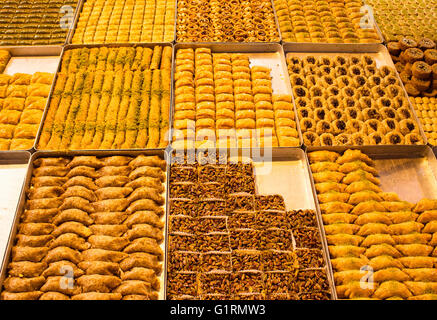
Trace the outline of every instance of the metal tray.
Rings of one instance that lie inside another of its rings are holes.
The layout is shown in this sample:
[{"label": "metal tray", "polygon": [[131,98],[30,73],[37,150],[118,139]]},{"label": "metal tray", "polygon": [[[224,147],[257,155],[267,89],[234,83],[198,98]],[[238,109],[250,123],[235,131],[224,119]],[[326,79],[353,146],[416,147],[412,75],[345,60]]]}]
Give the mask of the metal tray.
[{"label": "metal tray", "polygon": [[16,208],[18,204],[23,185],[31,156],[30,152],[17,152],[11,151],[0,156],[0,178],[3,182],[0,185],[1,192],[0,193],[0,201],[1,205],[0,210],[0,257],[2,260],[7,246],[9,233],[12,227]]},{"label": "metal tray", "polygon": [[[285,41],[282,36],[278,21],[278,27],[281,39],[284,46],[284,50],[287,51],[302,52],[322,50],[324,52],[335,52],[339,53],[344,52],[377,52],[379,45],[384,43],[384,39],[382,34],[376,22],[376,19],[374,19],[374,28],[379,38],[379,42],[371,43],[329,43],[295,42],[291,42]],[[276,19],[277,19],[276,9],[274,8]],[[273,2],[274,7],[274,1]]]},{"label": "metal tray", "polygon": [[[278,194],[283,196],[287,211],[292,210],[306,209],[315,211],[325,264],[331,295],[331,299],[336,300],[337,298],[329,252],[324,230],[322,218],[318,205],[317,195],[313,186],[311,172],[305,152],[301,149],[297,148],[284,148],[276,150],[268,149],[253,148],[239,149],[235,148],[224,151],[229,159],[243,161],[248,159],[253,162],[256,187],[257,194],[268,195]],[[173,162],[175,158],[175,154],[173,151],[170,158]],[[223,154],[221,149],[217,153]],[[177,156],[182,155],[177,152]],[[293,181],[292,185],[289,181]]]},{"label": "metal tray", "polygon": [[[282,39],[278,21],[276,13],[274,6],[274,0],[271,0],[271,1],[273,12],[275,19],[276,28],[278,32],[278,36],[279,40],[278,41],[268,42],[196,42],[194,43],[199,43],[207,45],[210,44],[219,44],[223,45],[228,44],[267,44],[278,43],[282,43]],[[178,4],[179,0],[177,0],[176,8],[175,27],[175,43],[181,44],[190,43],[192,42],[182,42],[178,41],[177,36],[177,20]]]},{"label": "metal tray", "polygon": [[69,27],[69,30],[66,37],[65,42],[63,46],[64,46],[70,43],[70,40],[73,36],[76,25],[76,22],[82,9],[83,4],[82,2],[87,0],[77,0],[77,3],[74,12],[73,16],[73,20]]},{"label": "metal tray", "polygon": [[[418,119],[416,113],[397,71],[386,47],[381,44],[377,44],[378,48],[376,52],[351,52],[347,51],[342,54],[348,56],[363,54],[369,55],[375,59],[377,67],[388,66],[394,69],[397,77],[404,92],[404,96],[408,99],[411,112],[413,116],[413,120],[418,124],[420,134],[423,139],[424,143],[423,145],[394,145],[372,146],[364,146],[370,150],[382,148],[389,148],[393,153],[403,149],[413,151],[423,150],[426,146],[427,142],[421,123]],[[335,52],[315,49],[314,51],[308,52],[297,52],[290,49],[289,45],[283,45],[286,53],[286,58],[291,57],[297,57],[301,58],[311,54],[316,57],[321,56],[329,56],[333,57],[339,54]],[[308,151],[323,150],[333,148],[324,146],[319,147],[311,146],[307,146]]]},{"label": "metal tray", "polygon": [[[48,113],[51,100],[58,76],[61,69],[63,59],[65,51],[73,49],[82,48],[93,48],[108,47],[112,48],[117,47],[137,47],[152,48],[156,46],[170,46],[173,48],[173,43],[131,43],[129,44],[104,44],[82,45],[68,45],[63,48],[62,51],[59,64],[53,81],[52,87],[47,103],[45,110],[42,117],[40,126],[35,140],[34,149],[37,151],[54,151],[52,150],[43,150],[38,148],[39,141],[43,128],[44,123]],[[171,126],[170,121],[172,121],[171,116],[172,111],[173,91],[173,83],[171,84],[170,101],[169,130],[171,130]],[[174,56],[175,52],[173,49],[172,58],[172,64],[171,79],[173,79],[174,61]],[[159,148],[154,149],[142,149],[145,150],[164,150]],[[102,151],[101,149],[92,151],[96,152]],[[128,149],[131,150],[141,150],[139,149]],[[87,149],[82,150],[75,150],[78,151],[83,151]],[[124,150],[122,149],[116,149],[119,150]],[[74,150],[68,150],[71,151],[76,151]],[[169,146],[166,147],[169,148]]]},{"label": "metal tray", "polygon": [[[66,45],[73,45],[72,40],[74,36],[76,29],[77,24],[80,18],[82,11],[84,5],[87,0],[78,0],[78,2],[75,13],[74,18],[74,20],[67,37],[66,40]],[[177,8],[177,2],[176,0],[175,7],[175,12],[174,35],[173,39],[170,43],[175,43],[176,39],[176,30]],[[151,43],[155,44],[156,43],[154,42],[148,42],[146,43]],[[133,43],[123,43],[127,45]],[[96,43],[92,43],[94,44],[89,44],[91,45],[98,44]],[[161,43],[163,42],[157,42],[156,44]],[[105,45],[106,45],[110,43],[105,43]],[[78,45],[83,45],[81,44],[75,44]],[[84,44],[88,44],[90,43],[86,43]],[[116,44],[120,44],[122,43],[118,43]],[[139,42],[142,43],[144,42]]]},{"label": "metal tray", "polygon": [[437,160],[432,149],[428,146],[418,150],[393,150],[384,145],[377,148],[370,148],[366,146],[356,147],[339,146],[322,149],[341,153],[349,149],[360,150],[371,158],[375,163],[375,167],[379,174],[379,178],[381,181],[381,187],[384,192],[396,192],[401,199],[414,203],[424,198],[437,199]]},{"label": "metal tray", "polygon": [[[63,43],[55,45],[22,45],[16,46],[14,45],[0,46],[0,49],[13,50],[19,49],[17,50],[28,48],[26,49],[39,50],[43,50],[43,51],[48,49],[57,50],[57,49],[61,50],[63,46],[65,46],[66,45],[71,33],[74,26],[75,25],[71,25],[67,32]],[[73,21],[75,21],[75,18],[78,13],[78,7],[82,0],[77,0],[77,2],[74,9],[73,17]]]},{"label": "metal tray", "polygon": [[[392,150],[392,148],[380,147],[370,149],[367,147],[351,147],[343,146],[323,149],[340,153],[350,149],[360,150],[371,158],[375,163],[375,167],[379,174],[379,178],[381,182],[381,187],[384,192],[394,192],[398,194],[401,199],[412,203],[416,203],[423,198],[437,199],[437,159],[430,147],[425,146],[423,149],[411,151],[409,150]],[[322,217],[312,172],[310,171],[311,180],[315,197],[318,215]],[[321,225],[324,232],[323,220]]]},{"label": "metal tray", "polygon": [[[34,168],[33,163],[36,159],[43,157],[63,157],[86,156],[91,156],[103,157],[119,155],[126,156],[137,156],[143,154],[147,156],[157,155],[164,159],[169,163],[168,153],[163,150],[146,150],[124,151],[114,150],[112,151],[71,151],[65,152],[59,151],[37,152],[32,155],[28,154],[28,162],[27,173],[24,178],[24,184],[21,190],[17,207],[9,225],[10,234],[8,232],[9,238],[4,239],[0,238],[0,246],[5,244],[6,250],[0,251],[2,255],[2,263],[0,266],[0,293],[2,290],[3,282],[7,275],[8,265],[10,262],[12,251],[17,233],[22,213],[24,212],[26,203],[26,194],[30,186]],[[165,224],[164,231],[164,240],[160,246],[164,253],[162,265],[162,272],[159,278],[161,286],[159,293],[159,299],[162,300],[166,298],[166,281],[167,259],[167,233],[168,223],[167,219],[168,211],[168,190],[170,166],[167,164],[166,176],[166,180],[164,184],[165,202],[163,206],[165,211],[162,219]],[[1,165],[0,167],[0,177],[1,175]]]},{"label": "metal tray", "polygon": [[[1,47],[0,49],[4,49],[9,51],[11,55],[11,58],[3,73],[6,74],[12,75],[16,73],[24,73],[47,72],[55,74],[54,78],[52,82],[49,96],[50,96],[54,86],[56,73],[60,65],[62,49],[62,46],[15,46],[13,47]],[[36,141],[40,130],[42,126],[43,119],[42,117],[32,148],[27,150],[20,150],[0,151],[0,156],[13,152],[33,152],[36,146]],[[48,96],[47,98],[47,102],[43,112],[43,116],[46,111],[48,104]]]},{"label": "metal tray", "polygon": [[[175,63],[177,50],[188,48],[210,48],[213,53],[240,53],[248,55],[252,65],[252,63],[268,67],[272,69],[272,87],[275,94],[284,94],[291,95],[295,116],[295,120],[299,137],[300,145],[303,146],[303,141],[300,127],[297,115],[297,111],[293,95],[286,62],[284,52],[281,45],[270,43],[228,43],[224,44],[218,43],[195,43],[178,43],[174,46],[173,69],[172,73],[173,75],[173,88],[171,116],[170,115],[171,124],[170,141],[172,141],[173,133],[173,118],[175,110],[174,76],[176,64]],[[272,149],[280,149],[295,148],[297,147],[275,147]]]}]

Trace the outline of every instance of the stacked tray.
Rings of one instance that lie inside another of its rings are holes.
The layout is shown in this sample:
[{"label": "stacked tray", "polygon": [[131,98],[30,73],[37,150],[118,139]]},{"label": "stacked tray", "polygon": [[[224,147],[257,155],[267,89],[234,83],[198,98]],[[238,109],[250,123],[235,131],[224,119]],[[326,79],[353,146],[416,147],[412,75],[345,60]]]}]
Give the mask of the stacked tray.
[{"label": "stacked tray", "polygon": [[[41,17],[30,17],[16,9],[17,1],[6,1],[0,8],[3,23],[9,25],[0,40],[0,113],[0,170],[6,181],[0,215],[0,254],[3,258],[0,280],[2,299],[345,299],[437,299],[435,216],[437,193],[437,160],[426,144],[435,140],[429,133],[434,100],[407,98],[411,88],[401,82],[408,78],[394,66],[403,57],[388,53],[383,40],[397,40],[398,31],[410,29],[401,22],[397,31],[383,19],[389,15],[383,1],[375,1],[375,12],[363,2],[287,1],[277,0],[233,1],[85,0],[53,2]],[[360,287],[360,267],[374,272],[372,287]],[[403,36],[429,36],[427,27],[414,26]],[[65,29],[53,24],[53,16],[73,23]],[[40,7],[22,3],[20,10]],[[22,146],[23,151],[6,150],[13,146]],[[346,149],[362,150],[359,157]],[[55,73],[53,81],[41,72]],[[370,198],[372,213],[364,207]],[[381,24],[382,33],[373,18],[373,13]],[[398,14],[409,15],[410,11],[401,9]],[[433,7],[431,2],[419,10]]]},{"label": "stacked tray", "polygon": [[1,103],[2,107],[1,114],[2,131],[1,138],[1,152],[10,152],[8,150],[25,150],[29,151],[33,150],[43,114],[51,91],[54,75],[58,66],[62,49],[61,47],[41,47],[37,48],[29,47],[14,47],[1,51],[9,53],[9,59],[5,61],[3,70],[1,75]]},{"label": "stacked tray", "polygon": [[169,113],[171,97],[171,70],[173,53],[171,44],[159,44],[155,45],[97,45],[79,46],[73,45],[65,47],[56,77],[53,91],[44,116],[44,125],[41,129],[37,145],[38,150],[121,149],[145,148],[150,149],[165,149],[168,139]]}]

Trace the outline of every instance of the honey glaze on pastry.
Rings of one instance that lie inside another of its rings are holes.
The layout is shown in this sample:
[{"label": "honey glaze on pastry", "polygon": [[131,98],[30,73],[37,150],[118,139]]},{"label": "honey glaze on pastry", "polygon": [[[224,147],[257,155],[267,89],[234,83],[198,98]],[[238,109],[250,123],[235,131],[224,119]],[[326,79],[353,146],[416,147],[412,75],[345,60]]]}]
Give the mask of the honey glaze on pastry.
[{"label": "honey glaze on pastry", "polygon": [[361,111],[357,108],[351,107],[349,107],[345,109],[346,116],[347,120],[362,120],[363,118]]},{"label": "honey glaze on pastry", "polygon": [[374,132],[369,135],[369,140],[371,145],[382,145],[386,144],[386,139],[384,135],[382,133],[378,132]]},{"label": "honey glaze on pastry", "polygon": [[335,142],[334,144],[339,146],[344,145],[352,145],[353,143],[352,139],[350,134],[347,134],[343,133],[338,135],[335,137]]},{"label": "honey glaze on pastry", "polygon": [[324,120],[329,121],[330,121],[330,113],[328,109],[326,108],[316,108],[315,110],[314,108],[314,113],[311,112],[311,114],[313,114],[314,119],[316,122]]},{"label": "honey glaze on pastry", "polygon": [[367,136],[362,133],[358,132],[357,133],[353,133],[352,136],[353,145],[359,145],[357,146],[367,145],[369,144],[369,140]]},{"label": "honey glaze on pastry", "polygon": [[351,119],[353,120],[349,120],[346,122],[347,132],[349,132],[353,134],[358,132],[367,133],[367,129],[365,125],[362,121]]},{"label": "honey glaze on pastry", "polygon": [[316,127],[316,133],[320,135],[321,135],[325,133],[329,133],[333,130],[332,129],[331,123],[325,120],[321,120],[323,121],[318,121]]},{"label": "honey glaze on pastry", "polygon": [[386,135],[386,140],[387,140],[389,144],[395,144],[393,145],[399,144],[403,144],[405,140],[404,141],[404,136],[399,132],[398,131],[394,131],[387,134]]},{"label": "honey glaze on pastry", "polygon": [[[327,55],[316,58],[309,56],[301,58],[295,56],[287,58],[287,61],[292,60],[289,64],[290,77],[295,80],[297,76],[305,78],[307,83],[293,87],[295,97],[299,107],[311,108],[312,114],[306,109],[302,109],[300,118],[302,132],[313,131],[320,136],[328,132],[335,137],[344,134],[349,135],[350,139],[334,139],[335,143],[354,141],[352,134],[360,145],[371,143],[378,144],[405,144],[404,136],[412,132],[403,127],[398,126],[401,120],[410,119],[418,127],[412,118],[407,97],[406,97],[395,72],[391,67],[378,65],[372,55],[353,55],[349,57],[337,56],[333,58]],[[397,130],[403,136],[392,135],[388,139],[386,135]],[[369,139],[371,134],[376,132],[379,134],[374,134],[371,142]],[[414,133],[421,135],[416,130]],[[414,135],[412,140],[417,140]],[[411,128],[411,122],[408,123]]]},{"label": "honey glaze on pastry", "polygon": [[393,119],[386,119],[382,121],[382,125],[384,130],[384,132],[389,132],[398,130],[399,132],[399,124],[397,120]]},{"label": "honey glaze on pastry", "polygon": [[409,133],[405,135],[405,143],[410,145],[419,145],[424,143],[423,139],[418,133],[412,132],[414,133]]},{"label": "honey glaze on pastry", "polygon": [[[437,207],[435,200],[427,199],[422,200],[416,205],[400,200],[396,194],[389,192],[382,192],[373,160],[359,150],[346,150],[341,156],[337,153],[331,158],[327,151],[312,152],[308,154],[316,183],[316,189],[321,206],[322,215],[337,286],[337,293],[341,298],[360,299],[364,298],[381,299],[407,299],[412,298],[421,299],[434,294],[437,288],[433,288],[436,279],[435,272],[430,270],[433,266],[434,245],[430,234],[437,231],[437,214],[432,213]],[[363,265],[370,265],[374,271],[374,289],[362,291],[357,283],[360,269]],[[380,133],[374,132],[372,136],[375,144],[380,143],[377,138],[383,138]],[[336,171],[347,175],[337,175]],[[336,167],[331,161],[335,161]]]},{"label": "honey glaze on pastry", "polygon": [[342,134],[345,130],[347,126],[345,121],[341,120],[335,120],[332,124],[332,128],[333,134],[338,135]]}]

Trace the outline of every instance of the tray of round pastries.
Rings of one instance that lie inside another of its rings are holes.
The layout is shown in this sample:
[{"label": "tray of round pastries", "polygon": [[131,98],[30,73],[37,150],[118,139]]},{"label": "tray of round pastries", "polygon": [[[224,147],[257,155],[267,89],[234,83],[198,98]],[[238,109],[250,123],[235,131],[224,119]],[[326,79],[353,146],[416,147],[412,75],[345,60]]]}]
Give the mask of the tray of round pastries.
[{"label": "tray of round pastries", "polygon": [[388,299],[428,300],[437,298],[437,279],[436,275],[437,239],[437,182],[436,178],[437,161],[430,148],[416,152],[405,152],[393,153],[383,147],[369,152],[359,148],[338,147],[332,150],[320,150],[307,153],[323,222],[329,250],[338,299]]},{"label": "tray of round pastries", "polygon": [[383,39],[377,26],[372,16],[371,8],[367,7],[363,1],[319,1],[315,0],[305,1],[291,0],[293,1],[279,0],[274,0],[274,5],[276,14],[283,43],[298,51],[327,50],[333,50],[337,52],[342,52],[345,50],[365,50],[369,51],[377,49],[378,45],[382,43]]},{"label": "tray of round pastries", "polygon": [[64,48],[54,85],[37,139],[36,150],[100,150],[123,149],[165,149],[168,144],[169,118],[171,99],[171,87],[173,48],[171,43],[161,44],[89,45],[69,45]]},{"label": "tray of round pastries", "polygon": [[175,41],[176,14],[177,0],[157,0],[145,1],[141,0],[125,1],[103,0],[83,0],[78,7],[74,22],[74,26],[67,40],[67,44],[140,43],[169,43]]},{"label": "tray of round pastries", "polygon": [[301,143],[299,126],[296,120],[291,88],[287,80],[287,71],[282,48],[279,44],[176,44],[175,49],[174,80],[174,100],[172,141],[172,147],[177,149],[204,148],[298,147]]},{"label": "tray of round pastries", "polygon": [[[257,154],[253,149],[249,152],[243,149],[238,153],[209,150],[207,156],[204,152],[177,151],[173,154],[169,182],[169,198],[167,272],[167,300],[205,300],[327,300],[336,298],[332,285],[331,270],[320,218],[315,209],[315,200],[305,153],[299,148],[280,150],[274,154]],[[291,178],[295,183],[289,184]]]},{"label": "tray of round pastries", "polygon": [[165,298],[165,287],[166,221],[167,159],[164,151],[153,152],[141,151],[123,152],[119,151],[97,152],[37,152],[32,156],[3,261],[0,279],[1,287],[0,299],[7,300],[155,300]]},{"label": "tray of round pastries", "polygon": [[370,146],[383,145],[387,147],[401,148],[405,146],[412,149],[422,148],[426,143],[426,137],[413,109],[407,94],[387,50],[383,45],[379,45],[378,51],[367,53],[300,52],[286,51],[286,56],[300,127],[305,145],[310,148],[347,145]]},{"label": "tray of round pastries", "polygon": [[47,101],[51,91],[55,74],[59,64],[62,47],[10,47],[0,50],[1,63],[0,70],[0,153],[9,152],[12,150],[31,150],[33,149]]}]

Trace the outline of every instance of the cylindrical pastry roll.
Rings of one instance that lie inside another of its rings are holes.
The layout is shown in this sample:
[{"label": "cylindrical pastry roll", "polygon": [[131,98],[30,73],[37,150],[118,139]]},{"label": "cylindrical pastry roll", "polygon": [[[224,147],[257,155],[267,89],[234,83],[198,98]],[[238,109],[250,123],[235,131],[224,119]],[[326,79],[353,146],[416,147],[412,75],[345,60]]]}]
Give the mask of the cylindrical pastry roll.
[{"label": "cylindrical pastry roll", "polygon": [[369,97],[361,97],[359,100],[359,102],[361,110],[363,110],[367,108],[370,108],[375,107],[375,104],[373,99]]}]

